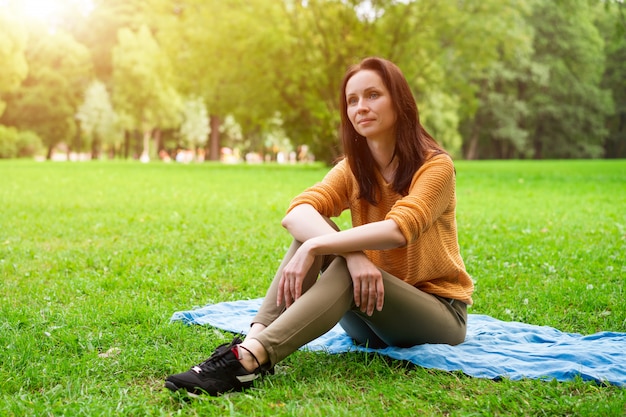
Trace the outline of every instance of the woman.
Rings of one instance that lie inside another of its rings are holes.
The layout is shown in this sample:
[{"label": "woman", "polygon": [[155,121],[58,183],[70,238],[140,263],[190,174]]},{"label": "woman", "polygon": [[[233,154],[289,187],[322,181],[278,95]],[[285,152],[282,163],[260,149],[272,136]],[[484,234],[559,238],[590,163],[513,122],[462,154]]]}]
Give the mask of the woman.
[{"label": "woman", "polygon": [[[244,341],[236,337],[232,343],[219,346],[210,358],[186,372],[166,378],[166,387],[173,391],[182,389],[193,395],[203,393],[217,395],[250,387],[255,379],[273,372],[274,365],[305,344],[324,334],[338,322],[357,343],[376,348],[388,346],[406,347],[427,343],[459,344],[464,341],[466,331],[467,305],[472,303],[473,285],[459,252],[455,215],[455,173],[452,160],[420,124],[416,103],[406,80],[398,67],[389,61],[378,58],[368,58],[347,71],[343,81],[340,99],[342,112],[341,133],[345,156],[325,177],[322,182],[306,190],[292,201],[282,224],[294,238]],[[340,232],[329,219],[347,209],[351,211],[353,228]]]}]

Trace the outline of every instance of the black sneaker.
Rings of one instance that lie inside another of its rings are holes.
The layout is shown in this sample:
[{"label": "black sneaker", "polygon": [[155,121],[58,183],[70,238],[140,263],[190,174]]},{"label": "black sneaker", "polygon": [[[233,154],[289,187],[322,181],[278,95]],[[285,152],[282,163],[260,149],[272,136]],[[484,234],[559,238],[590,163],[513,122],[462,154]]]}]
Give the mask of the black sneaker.
[{"label": "black sneaker", "polygon": [[[241,333],[234,337],[233,342],[222,344],[215,348],[215,349],[211,356],[203,362],[207,362],[219,354],[231,349],[236,345],[243,343],[243,340],[239,337]],[[267,364],[260,367],[259,371],[263,377],[269,375],[275,375],[275,367],[273,366],[270,367],[269,364]],[[258,360],[252,355],[257,362],[258,364]]]},{"label": "black sneaker", "polygon": [[220,345],[209,358],[200,364],[193,367],[187,372],[171,375],[166,378],[165,387],[172,391],[186,390],[189,395],[194,396],[205,393],[214,396],[231,391],[241,391],[252,386],[254,381],[269,373],[273,373],[273,368],[268,364],[264,366],[258,366],[256,370],[250,373],[241,365],[237,356],[237,346],[242,340],[236,337],[230,344]]},{"label": "black sneaker", "polygon": [[231,342],[224,343],[216,347],[214,351],[209,358],[204,361],[205,362],[220,354],[221,354],[226,351],[231,349],[234,346],[242,343],[243,342],[242,338],[241,340],[238,334],[237,336],[235,336]]}]

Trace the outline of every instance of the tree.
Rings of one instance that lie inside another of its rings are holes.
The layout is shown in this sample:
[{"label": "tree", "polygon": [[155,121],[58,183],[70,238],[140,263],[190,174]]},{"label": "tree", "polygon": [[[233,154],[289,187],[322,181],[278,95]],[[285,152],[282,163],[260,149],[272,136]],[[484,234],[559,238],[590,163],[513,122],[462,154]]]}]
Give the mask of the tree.
[{"label": "tree", "polygon": [[51,156],[53,148],[62,141],[70,142],[75,137],[77,130],[75,115],[85,89],[92,78],[92,68],[88,50],[66,33],[60,30],[52,34],[42,30],[38,31],[33,28],[29,31],[30,35],[25,54],[29,69],[28,75],[19,89],[4,96],[7,102],[7,108],[0,121],[7,125],[16,127],[22,130],[31,130],[41,137],[47,149],[47,158]]},{"label": "tree", "polygon": [[[147,13],[150,9],[150,0],[93,0],[93,9],[85,16],[68,16],[61,22],[64,28],[74,34],[75,38],[88,47],[91,53],[94,67],[95,77],[106,85],[108,90],[112,92],[113,62],[113,50],[118,41],[118,31],[123,28],[138,31],[142,25],[148,25]],[[76,8],[66,8],[74,13]]]},{"label": "tree", "polygon": [[464,128],[468,139],[465,148],[465,159],[490,158],[513,158],[528,157],[532,155],[532,148],[529,138],[529,133],[524,127],[524,120],[529,116],[529,107],[521,95],[528,83],[547,85],[547,67],[531,62],[529,54],[520,51],[515,60],[504,59],[491,65],[476,81],[480,87],[477,91],[478,107],[473,117],[466,121]]},{"label": "tree", "polygon": [[239,125],[249,134],[263,130],[266,121],[274,115],[279,102],[279,96],[274,86],[283,73],[276,68],[288,61],[288,55],[283,47],[284,26],[280,14],[280,2],[261,0],[242,1],[236,0],[186,0],[182,1],[154,0],[156,6],[152,25],[157,28],[156,37],[167,52],[175,69],[178,90],[184,95],[201,97],[209,112],[210,124],[210,137],[207,143],[207,152],[211,160],[219,160],[221,123],[230,115],[236,118]]},{"label": "tree", "polygon": [[113,52],[113,79],[115,86],[113,98],[116,110],[120,113],[126,129],[131,130],[139,130],[143,136],[143,150],[141,156],[143,160],[148,160],[151,155],[149,142],[155,129],[177,126],[179,122],[180,97],[172,84],[173,75],[169,60],[153,37],[148,27],[144,25],[136,33],[124,27],[118,32],[118,42]]},{"label": "tree", "polygon": [[0,116],[2,116],[6,104],[1,99],[2,93],[7,93],[15,90],[25,78],[27,74],[27,65],[24,53],[26,45],[26,32],[20,21],[13,16],[8,7],[4,7],[0,5],[0,62],[2,62],[2,71],[0,71]]},{"label": "tree", "polygon": [[183,121],[180,128],[180,136],[185,147],[196,150],[203,147],[206,143],[210,131],[208,114],[203,100],[199,98],[188,98],[183,103],[183,108],[182,113],[183,117]]},{"label": "tree", "polygon": [[555,5],[551,1],[543,0],[537,2],[528,23],[533,24],[536,32],[534,44],[535,52],[533,60],[549,69],[547,85],[529,85],[525,94],[529,107],[532,111],[527,120],[527,127],[533,140],[534,158],[565,158],[600,157],[603,153],[602,145],[608,133],[605,124],[605,119],[612,111],[612,100],[609,92],[600,86],[604,67],[604,54],[602,38],[593,23],[593,14],[589,2],[585,0],[563,0]]},{"label": "tree", "polygon": [[81,137],[86,141],[78,145],[82,148],[90,146],[93,159],[99,156],[103,146],[108,146],[114,155],[120,146],[122,135],[119,128],[118,117],[112,106],[109,94],[104,83],[96,80],[90,84],[85,93],[84,101],[78,110],[76,117],[80,121]]},{"label": "tree", "polygon": [[626,158],[626,25],[626,6],[623,2],[613,1],[606,7],[599,7],[597,25],[603,36],[605,44],[606,64],[601,86],[611,92],[615,104],[614,113],[607,118],[608,135],[604,144],[604,156],[610,158]]},{"label": "tree", "polygon": [[600,86],[604,60],[603,43],[593,23],[593,8],[587,0],[564,0],[557,3],[543,0],[526,1],[531,8],[519,30],[522,39],[531,39],[531,47],[518,48],[514,54],[503,56],[475,79],[476,86],[477,112],[463,121],[463,133],[468,139],[465,145],[465,158],[542,158],[597,157],[602,154],[602,144],[606,135],[604,120],[611,111],[610,94]]}]

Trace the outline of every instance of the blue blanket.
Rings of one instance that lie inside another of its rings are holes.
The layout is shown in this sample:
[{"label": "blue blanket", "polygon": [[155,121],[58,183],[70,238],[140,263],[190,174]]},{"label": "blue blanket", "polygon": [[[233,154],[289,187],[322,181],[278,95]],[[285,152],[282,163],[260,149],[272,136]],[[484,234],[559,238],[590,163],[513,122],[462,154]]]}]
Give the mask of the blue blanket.
[{"label": "blue blanket", "polygon": [[[485,315],[469,314],[466,342],[456,346],[429,344],[405,348],[390,347],[377,350],[356,346],[338,324],[324,335],[304,346],[303,349],[333,353],[356,351],[376,352],[399,360],[405,360],[426,368],[434,368],[449,371],[461,371],[470,376],[491,379],[508,378],[514,380],[525,378],[566,381],[579,376],[584,380],[626,387],[626,333],[602,332],[587,336],[562,332],[551,327],[501,321]],[[189,324],[208,325],[227,331],[245,334],[263,299],[254,299],[214,304],[193,310],[174,313],[171,320]]]}]

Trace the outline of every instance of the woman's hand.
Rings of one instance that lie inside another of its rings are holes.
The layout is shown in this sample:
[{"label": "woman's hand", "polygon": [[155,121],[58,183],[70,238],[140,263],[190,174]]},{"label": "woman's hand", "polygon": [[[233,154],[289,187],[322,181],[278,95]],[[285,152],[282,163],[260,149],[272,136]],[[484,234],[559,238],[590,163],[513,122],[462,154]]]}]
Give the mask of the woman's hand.
[{"label": "woman's hand", "polygon": [[375,307],[378,312],[382,310],[384,302],[384,288],[382,274],[378,268],[361,252],[355,252],[344,255],[353,282],[354,296],[354,300],[357,307],[369,316],[373,314]]},{"label": "woman's hand", "polygon": [[302,294],[302,286],[304,279],[312,265],[314,261],[315,257],[309,245],[304,242],[300,247],[289,262],[283,269],[281,278],[278,285],[277,304],[279,306],[284,302],[288,309]]}]

